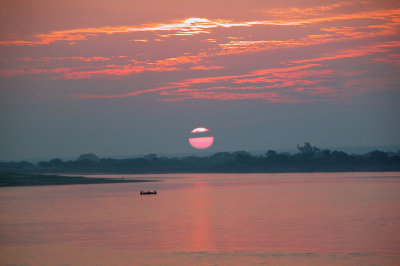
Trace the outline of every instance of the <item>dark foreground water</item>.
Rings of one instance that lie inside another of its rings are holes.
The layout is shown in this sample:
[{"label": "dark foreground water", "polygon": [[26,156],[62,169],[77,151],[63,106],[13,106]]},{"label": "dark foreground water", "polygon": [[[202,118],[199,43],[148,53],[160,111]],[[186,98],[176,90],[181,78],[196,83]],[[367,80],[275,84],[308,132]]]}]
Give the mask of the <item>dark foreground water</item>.
[{"label": "dark foreground water", "polygon": [[[252,265],[256,264],[287,265],[400,265],[400,173],[302,173],[298,174],[177,174],[155,175],[103,175],[107,177],[141,179],[162,179],[162,182],[148,183],[109,184],[0,188],[0,265],[145,265],[149,264],[174,265],[200,264],[207,265]],[[157,195],[139,195],[141,189],[158,191]]]}]

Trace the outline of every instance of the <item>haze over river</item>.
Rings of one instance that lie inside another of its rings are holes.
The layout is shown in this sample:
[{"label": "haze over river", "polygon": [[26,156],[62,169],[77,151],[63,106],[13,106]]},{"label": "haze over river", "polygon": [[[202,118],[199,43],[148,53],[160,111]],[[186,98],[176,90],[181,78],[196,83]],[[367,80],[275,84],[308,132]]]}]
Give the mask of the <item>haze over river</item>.
[{"label": "haze over river", "polygon": [[[164,181],[157,182],[113,184],[75,185],[0,188],[0,264],[35,265],[102,265],[167,264],[171,265],[200,264],[224,264],[339,265],[400,265],[400,173],[292,173],[288,174],[159,174],[137,175],[92,175],[107,177],[133,179],[156,179]],[[140,190],[157,190],[158,195],[139,195]]]}]

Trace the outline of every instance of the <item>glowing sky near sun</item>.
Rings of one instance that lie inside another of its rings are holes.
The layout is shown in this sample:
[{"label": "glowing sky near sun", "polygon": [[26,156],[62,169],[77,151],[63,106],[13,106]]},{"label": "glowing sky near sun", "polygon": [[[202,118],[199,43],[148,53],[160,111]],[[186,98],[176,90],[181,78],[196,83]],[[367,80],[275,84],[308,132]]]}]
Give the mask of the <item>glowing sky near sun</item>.
[{"label": "glowing sky near sun", "polygon": [[[197,102],[206,105],[213,102],[235,103],[240,102],[254,102],[286,104],[316,103],[339,104],[359,101],[365,97],[371,99],[382,97],[394,99],[400,85],[400,1],[351,1],[184,1],[139,1],[117,0],[112,5],[92,0],[58,2],[47,0],[3,1],[0,5],[1,14],[0,55],[0,86],[1,100],[11,107],[4,107],[3,113],[12,113],[24,104],[56,105],[60,100],[79,106],[101,101],[111,110],[118,110],[118,100],[145,101],[153,108],[164,102],[171,104]],[[72,115],[64,121],[74,121]],[[242,106],[244,113],[251,108]],[[207,118],[193,123],[207,122]],[[386,101],[382,99],[373,102]]]}]

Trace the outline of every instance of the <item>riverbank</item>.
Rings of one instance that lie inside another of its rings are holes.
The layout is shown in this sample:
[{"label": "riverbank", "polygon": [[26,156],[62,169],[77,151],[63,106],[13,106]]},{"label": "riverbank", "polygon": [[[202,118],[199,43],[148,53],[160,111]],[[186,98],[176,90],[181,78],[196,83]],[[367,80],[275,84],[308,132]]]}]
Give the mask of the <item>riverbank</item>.
[{"label": "riverbank", "polygon": [[56,185],[64,185],[87,184],[95,184],[118,183],[123,183],[146,182],[154,182],[159,180],[127,180],[123,179],[101,178],[89,178],[73,176],[46,175],[42,174],[11,173],[10,173],[0,173],[0,187],[25,186],[33,186]]}]

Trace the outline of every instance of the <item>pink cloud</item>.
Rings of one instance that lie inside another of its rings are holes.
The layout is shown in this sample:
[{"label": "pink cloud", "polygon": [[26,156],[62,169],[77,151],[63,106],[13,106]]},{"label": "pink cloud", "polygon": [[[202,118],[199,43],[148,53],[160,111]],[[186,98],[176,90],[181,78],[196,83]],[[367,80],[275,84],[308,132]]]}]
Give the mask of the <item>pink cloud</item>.
[{"label": "pink cloud", "polygon": [[306,63],[324,61],[340,59],[347,58],[351,58],[363,56],[378,53],[382,53],[390,51],[389,47],[390,48],[399,48],[400,46],[400,42],[388,42],[386,43],[381,43],[375,44],[368,46],[364,46],[351,49],[345,49],[341,51],[337,52],[336,51],[333,55],[325,56],[309,59],[293,61],[291,63],[297,64],[302,63]]},{"label": "pink cloud", "polygon": [[[379,30],[394,34],[398,32],[392,29],[400,23],[396,18],[400,13],[400,9],[391,9],[364,11],[355,11],[351,13],[343,14],[331,14],[327,15],[327,11],[336,9],[345,5],[349,5],[350,1],[328,6],[322,6],[314,8],[301,8],[275,9],[264,11],[271,17],[277,19],[252,21],[237,21],[222,19],[218,19],[198,18],[194,17],[163,23],[144,25],[122,26],[111,26],[84,28],[80,28],[54,31],[47,33],[42,33],[20,39],[16,38],[0,41],[0,45],[15,45],[22,46],[47,45],[59,41],[66,41],[75,45],[77,41],[84,41],[100,35],[127,34],[138,33],[143,32],[158,33],[162,32],[161,37],[164,38],[174,36],[192,36],[200,34],[209,34],[216,29],[225,29],[241,27],[268,26],[294,26],[301,27],[301,26],[335,21],[368,19],[387,22],[382,27],[381,23],[373,23],[367,26]],[[140,41],[149,41],[146,39],[133,39]],[[348,34],[351,30],[345,33]],[[357,33],[362,35],[362,32]],[[214,40],[212,38],[207,39]]]},{"label": "pink cloud", "polygon": [[[168,97],[174,97],[165,99],[174,101],[186,99],[203,99],[226,100],[257,99],[275,102],[286,102],[307,101],[303,99],[297,99],[291,96],[291,92],[296,92],[308,90],[308,95],[326,94],[336,92],[332,90],[328,91],[328,87],[318,86],[314,85],[322,81],[318,80],[309,81],[304,79],[298,80],[299,76],[305,78],[305,75],[311,75],[314,77],[318,76],[318,70],[306,70],[320,65],[311,64],[303,66],[288,66],[281,68],[262,69],[254,71],[248,74],[229,76],[207,77],[191,79],[187,79],[179,82],[173,83],[168,86],[145,90],[124,94],[104,96],[105,95],[71,95],[72,97],[79,98],[119,98],[137,96],[144,93],[156,93],[161,96]],[[234,82],[245,77],[249,82],[253,78],[258,79],[262,77],[266,79],[263,81],[259,80],[257,86],[236,86],[241,83]],[[326,77],[329,72],[330,75],[333,71],[324,70],[320,70],[322,77]],[[310,86],[310,88],[298,89],[296,91],[296,86]],[[233,84],[221,87],[220,82]],[[273,82],[266,82],[265,80],[269,81],[274,76]]]},{"label": "pink cloud", "polygon": [[[12,38],[2,41],[0,45],[17,46],[34,46],[27,49],[40,51],[40,45],[52,45],[56,42],[64,41],[85,46],[81,41],[87,41],[90,48],[90,41],[118,40],[118,45],[124,43],[132,50],[123,50],[128,55],[118,56],[65,56],[77,51],[74,45],[63,55],[57,56],[31,57],[32,53],[22,54],[9,65],[5,60],[2,65],[11,69],[0,69],[0,75],[7,77],[21,75],[37,75],[44,79],[83,79],[106,78],[116,79],[145,72],[175,72],[166,78],[175,82],[152,86],[154,88],[113,95],[95,95],[75,94],[71,98],[112,98],[135,97],[144,93],[157,95],[161,100],[176,101],[186,99],[204,99],[225,100],[258,99],[274,102],[320,101],[340,97],[346,93],[350,96],[355,90],[342,85],[350,80],[356,80],[368,74],[367,70],[357,72],[353,69],[339,70],[333,65],[340,60],[363,57],[376,65],[381,64],[399,65],[398,49],[400,45],[396,38],[400,27],[400,9],[373,9],[364,2],[357,2],[363,8],[356,8],[356,4],[350,1],[312,7],[271,9],[263,12],[268,15],[268,20],[237,20],[198,18],[187,18],[168,22],[143,25],[81,28],[54,31],[21,38]],[[26,49],[22,47],[3,47],[11,50]],[[281,52],[288,57],[284,59],[278,56]],[[343,7],[352,7],[343,13]]]},{"label": "pink cloud", "polygon": [[198,65],[190,67],[191,70],[214,70],[223,69],[226,67],[224,66],[214,66],[216,65],[210,66],[201,65]]},{"label": "pink cloud", "polygon": [[104,61],[108,61],[112,59],[111,57],[106,57],[96,56],[94,57],[46,57],[38,58],[26,57],[18,58],[15,60],[24,61],[35,61],[40,62],[59,61],[80,61],[89,62]]}]

